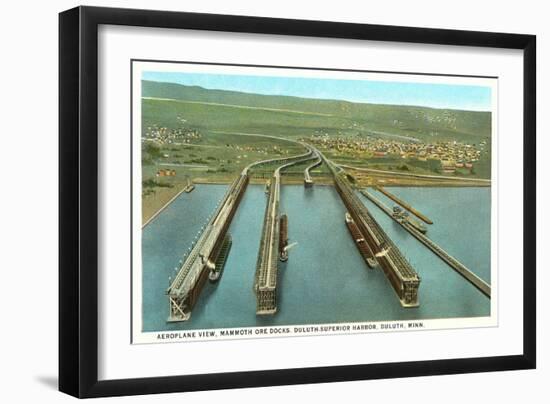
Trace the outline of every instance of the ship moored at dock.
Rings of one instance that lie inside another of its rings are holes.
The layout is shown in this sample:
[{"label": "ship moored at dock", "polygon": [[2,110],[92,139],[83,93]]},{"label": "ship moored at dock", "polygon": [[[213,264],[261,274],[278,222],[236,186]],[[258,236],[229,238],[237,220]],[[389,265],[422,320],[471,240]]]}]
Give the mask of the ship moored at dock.
[{"label": "ship moored at dock", "polygon": [[433,221],[406,202],[396,196],[383,187],[381,186],[375,186],[374,189],[375,189],[383,194],[402,207],[402,208],[411,213],[423,221],[427,224],[433,224]]},{"label": "ship moored at dock", "polygon": [[214,283],[219,280],[224,269],[227,258],[232,245],[232,240],[231,236],[228,232],[225,237],[216,261],[213,266],[210,267],[209,280],[210,282]]},{"label": "ship moored at dock", "polygon": [[424,234],[428,231],[425,225],[419,221],[415,219],[410,216],[409,212],[403,209],[399,206],[395,205],[393,208],[393,212],[392,216],[397,220],[402,222],[406,222],[416,229],[418,231]]},{"label": "ship moored at dock", "polygon": [[279,229],[280,227],[279,254],[279,258],[281,262],[286,262],[288,259],[288,218],[286,214],[282,214],[280,218],[280,222]]},{"label": "ship moored at dock", "polygon": [[347,211],[345,214],[345,221],[349,231],[361,255],[367,264],[371,269],[375,268],[377,266],[377,262],[371,249],[350,214]]}]

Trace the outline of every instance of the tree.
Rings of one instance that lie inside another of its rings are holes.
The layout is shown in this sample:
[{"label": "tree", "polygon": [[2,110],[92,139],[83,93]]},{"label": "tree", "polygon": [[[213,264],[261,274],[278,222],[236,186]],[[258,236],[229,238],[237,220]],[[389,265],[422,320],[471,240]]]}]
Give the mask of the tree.
[{"label": "tree", "polygon": [[151,142],[145,142],[144,146],[143,147],[144,152],[148,154],[151,158],[159,158],[161,155],[161,151],[160,147],[155,144]]}]

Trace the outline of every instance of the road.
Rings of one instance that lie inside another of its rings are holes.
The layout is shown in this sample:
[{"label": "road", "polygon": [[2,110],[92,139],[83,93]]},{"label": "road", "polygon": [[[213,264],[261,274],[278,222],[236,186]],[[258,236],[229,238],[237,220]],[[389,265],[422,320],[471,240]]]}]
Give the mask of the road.
[{"label": "road", "polygon": [[271,108],[265,107],[257,107],[241,105],[218,103],[210,102],[194,101],[182,100],[166,98],[146,97],[142,97],[142,99],[174,102],[178,103],[195,104],[207,105],[234,108],[256,110],[262,110],[266,111],[275,112],[291,113],[303,115],[321,116],[328,117],[333,117],[334,115],[330,114],[314,112],[303,111],[284,109]]}]

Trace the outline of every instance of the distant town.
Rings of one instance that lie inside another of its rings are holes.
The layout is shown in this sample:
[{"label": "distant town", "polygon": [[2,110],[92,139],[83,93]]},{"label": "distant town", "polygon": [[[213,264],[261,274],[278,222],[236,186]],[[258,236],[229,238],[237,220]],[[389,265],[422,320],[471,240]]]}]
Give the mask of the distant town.
[{"label": "distant town", "polygon": [[[475,174],[475,164],[483,157],[490,158],[490,151],[486,140],[481,140],[477,143],[472,144],[456,141],[435,141],[429,144],[417,139],[397,140],[374,136],[336,136],[326,133],[322,133],[299,139],[328,152],[337,162],[339,158],[351,157],[375,164],[389,158],[407,160],[412,159],[422,162],[429,162],[436,163],[429,166],[435,173],[446,174]],[[159,146],[209,146],[202,143],[203,137],[198,130],[185,128],[172,129],[165,127],[148,127],[142,142],[153,142]],[[256,145],[252,143],[248,145],[227,143],[225,147],[241,153],[234,156],[236,160],[247,159],[247,151],[267,156],[288,154],[289,151],[276,145]],[[209,161],[203,159],[190,161],[187,163],[209,163]],[[181,164],[185,162],[172,159],[173,164]],[[161,157],[168,159],[171,155],[164,153]]]},{"label": "distant town", "polygon": [[445,174],[453,174],[459,169],[473,169],[475,163],[479,161],[480,157],[488,153],[486,140],[482,140],[477,144],[468,144],[455,141],[424,143],[417,140],[401,141],[370,137],[359,138],[337,137],[325,134],[312,136],[306,140],[324,150],[332,150],[334,155],[350,155],[366,159],[378,159],[388,157],[397,157],[403,159],[416,159],[420,161],[436,160],[441,163],[441,172]]}]

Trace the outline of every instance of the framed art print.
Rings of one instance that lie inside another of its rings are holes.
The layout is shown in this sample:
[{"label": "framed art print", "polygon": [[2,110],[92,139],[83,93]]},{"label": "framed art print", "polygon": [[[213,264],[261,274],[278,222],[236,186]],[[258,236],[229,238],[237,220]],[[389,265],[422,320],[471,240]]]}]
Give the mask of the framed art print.
[{"label": "framed art print", "polygon": [[535,36],[169,12],[80,7],[60,14],[60,389],[75,396],[86,397],[532,368],[535,363]]}]

